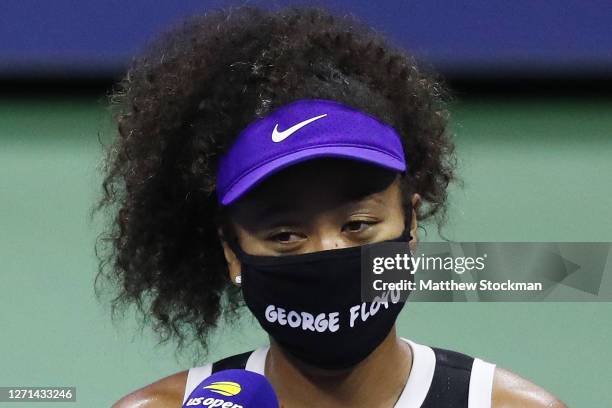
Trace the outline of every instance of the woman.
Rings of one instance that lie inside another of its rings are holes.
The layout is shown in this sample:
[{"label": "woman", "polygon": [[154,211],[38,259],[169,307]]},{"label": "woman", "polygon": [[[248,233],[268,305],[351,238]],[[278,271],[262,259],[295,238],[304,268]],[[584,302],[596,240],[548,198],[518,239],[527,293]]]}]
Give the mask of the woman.
[{"label": "woman", "polygon": [[393,240],[415,245],[418,221],[433,217],[443,220],[447,187],[454,178],[454,157],[442,84],[419,70],[411,58],[350,17],[337,18],[317,9],[294,9],[271,12],[247,7],[192,19],[181,28],[169,33],[133,65],[115,95],[121,109],[117,115],[119,137],[109,156],[103,205],[116,206],[117,214],[110,237],[111,251],[102,260],[100,275],[118,284],[117,306],[135,302],[165,338],[176,337],[182,346],[192,332],[205,349],[207,336],[222,315],[232,318],[242,299],[269,335],[271,345],[166,377],[121,399],[115,407],[178,407],[203,378],[223,368],[241,368],[262,373],[269,379],[284,407],[563,407],[552,395],[516,375],[484,361],[452,351],[431,348],[397,336],[394,324],[403,303],[389,302],[374,315],[350,318],[344,311],[359,302],[359,246]]}]

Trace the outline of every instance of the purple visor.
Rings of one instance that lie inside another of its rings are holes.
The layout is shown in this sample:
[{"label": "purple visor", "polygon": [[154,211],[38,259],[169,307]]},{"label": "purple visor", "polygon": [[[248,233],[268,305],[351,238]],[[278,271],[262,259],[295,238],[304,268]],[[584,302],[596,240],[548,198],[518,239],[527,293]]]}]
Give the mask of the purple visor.
[{"label": "purple visor", "polygon": [[401,172],[407,170],[400,137],[394,129],[370,115],[334,101],[313,99],[308,99],[290,103],[276,110],[265,117],[254,122],[242,131],[227,153],[222,158],[219,165],[217,179],[217,191],[219,202],[228,206],[269,176],[289,166],[315,158],[331,157],[351,159],[370,163]]}]

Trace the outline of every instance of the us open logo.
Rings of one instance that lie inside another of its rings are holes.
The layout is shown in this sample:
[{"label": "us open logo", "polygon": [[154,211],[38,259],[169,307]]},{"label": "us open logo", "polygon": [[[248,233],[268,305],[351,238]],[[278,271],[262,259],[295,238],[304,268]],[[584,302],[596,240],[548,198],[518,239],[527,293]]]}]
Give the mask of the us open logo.
[{"label": "us open logo", "polygon": [[[212,408],[212,407],[225,408],[245,408],[243,405],[237,404],[231,401],[227,401],[219,398],[207,397],[197,397],[195,398],[191,398],[186,402],[185,406],[202,406]],[[235,382],[227,381],[221,381],[217,382],[214,382],[202,388],[207,390],[227,397],[227,396],[231,397],[240,393],[242,389],[241,385]]]},{"label": "us open logo", "polygon": [[202,388],[204,388],[224,396],[235,396],[241,392],[241,385],[235,382],[225,381],[221,381],[219,382],[215,382]]}]

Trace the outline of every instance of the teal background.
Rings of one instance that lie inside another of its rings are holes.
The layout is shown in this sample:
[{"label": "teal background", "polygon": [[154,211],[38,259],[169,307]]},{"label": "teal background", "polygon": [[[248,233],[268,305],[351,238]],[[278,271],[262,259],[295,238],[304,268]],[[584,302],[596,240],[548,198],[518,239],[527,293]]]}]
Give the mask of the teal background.
[{"label": "teal background", "polygon": [[[36,403],[35,407],[108,407],[121,396],[148,383],[194,364],[188,355],[175,355],[173,344],[156,346],[155,337],[149,330],[139,331],[132,315],[112,324],[107,305],[97,301],[92,290],[96,266],[93,250],[94,240],[101,227],[100,221],[89,223],[88,212],[99,193],[101,152],[97,133],[109,136],[110,126],[103,100],[94,97],[0,98],[0,378],[0,386],[77,386],[77,403]],[[453,188],[446,237],[463,241],[612,241],[612,98],[515,97],[510,99],[485,96],[460,100],[452,106],[464,189]],[[572,407],[612,407],[612,361],[609,350],[612,343],[612,303],[456,303],[452,304],[410,303],[398,321],[399,334],[422,343],[453,349],[497,363],[550,390]],[[261,345],[267,338],[247,315],[237,328],[222,327],[211,343],[210,360]],[[435,226],[427,226],[427,240],[439,239]],[[0,407],[26,405],[0,403]]]}]

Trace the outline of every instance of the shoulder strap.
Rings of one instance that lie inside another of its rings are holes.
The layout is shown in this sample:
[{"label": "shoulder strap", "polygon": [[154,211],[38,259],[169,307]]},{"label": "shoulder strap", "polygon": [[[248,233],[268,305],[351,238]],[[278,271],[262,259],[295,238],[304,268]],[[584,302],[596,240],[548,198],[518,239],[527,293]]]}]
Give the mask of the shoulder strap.
[{"label": "shoulder strap", "polygon": [[493,381],[495,373],[496,365],[480,359],[476,357],[472,366],[469,389],[469,408],[491,408],[492,404]]},{"label": "shoulder strap", "polygon": [[468,397],[470,382],[470,377],[474,358],[458,352],[432,347],[436,358],[436,362],[434,374],[428,394],[421,408],[449,407],[458,408],[468,408]]},{"label": "shoulder strap", "polygon": [[247,361],[252,352],[252,350],[244,353],[227,357],[210,364],[211,363],[205,365],[189,369],[187,377],[183,402],[184,403],[196,387],[205,379],[217,371],[228,369],[245,369]]},{"label": "shoulder strap", "polygon": [[230,369],[245,369],[247,361],[250,356],[253,352],[253,350],[227,357],[217,361],[212,364],[212,369],[211,374],[220,371]]}]

